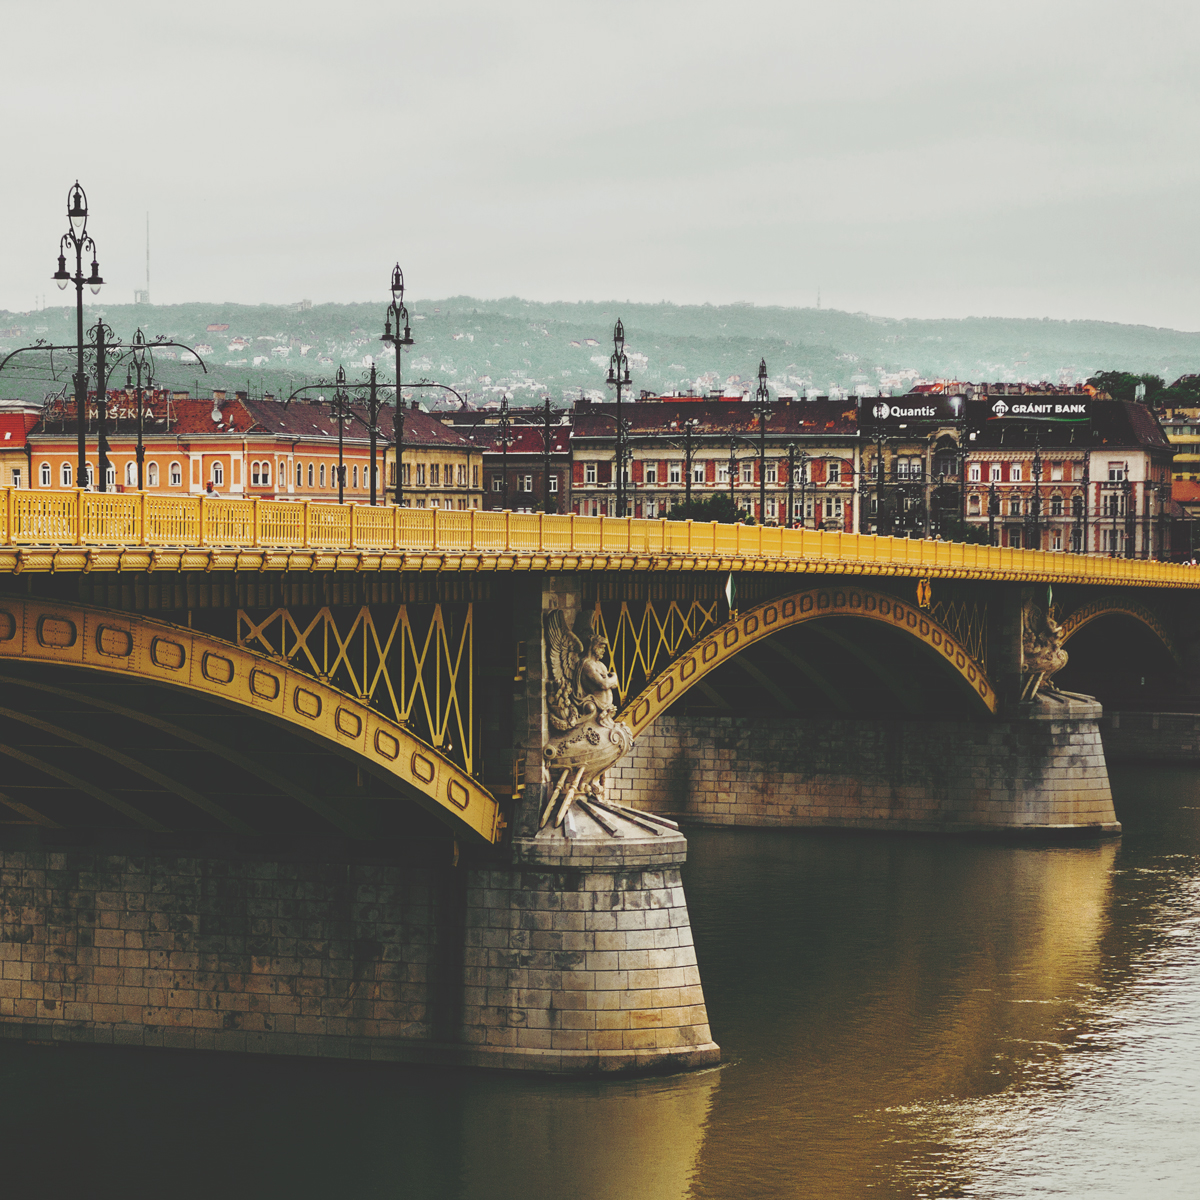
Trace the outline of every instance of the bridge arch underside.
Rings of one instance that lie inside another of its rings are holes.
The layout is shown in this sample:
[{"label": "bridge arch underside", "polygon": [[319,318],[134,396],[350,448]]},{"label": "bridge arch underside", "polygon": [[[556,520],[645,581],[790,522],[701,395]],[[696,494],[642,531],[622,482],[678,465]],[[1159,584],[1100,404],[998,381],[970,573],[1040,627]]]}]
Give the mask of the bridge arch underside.
[{"label": "bridge arch underside", "polygon": [[1175,656],[1157,631],[1136,615],[1123,612],[1108,612],[1091,618],[1071,632],[1064,645],[1068,655],[1067,665],[1053,677],[1053,686],[1094,696],[1109,710],[1160,709],[1194,705],[1188,701],[1184,677]]},{"label": "bridge arch underside", "polygon": [[746,646],[701,678],[659,715],[701,714],[753,717],[891,719],[987,720],[991,713],[977,691],[943,655],[902,627],[854,615],[825,615],[788,627]]},{"label": "bridge arch underside", "polygon": [[0,660],[0,824],[72,829],[140,830],[151,833],[191,833],[279,838],[344,838],[410,842],[428,839],[448,843],[456,832],[421,804],[424,799],[398,781],[378,777],[365,765],[261,714],[193,692],[122,675],[53,663]]}]

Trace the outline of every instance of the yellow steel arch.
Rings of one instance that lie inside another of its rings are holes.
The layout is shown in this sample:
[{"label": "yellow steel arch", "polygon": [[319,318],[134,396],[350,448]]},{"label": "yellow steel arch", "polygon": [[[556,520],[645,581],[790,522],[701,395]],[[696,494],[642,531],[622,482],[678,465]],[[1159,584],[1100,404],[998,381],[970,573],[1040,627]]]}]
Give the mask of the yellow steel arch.
[{"label": "yellow steel arch", "polygon": [[34,599],[0,596],[0,659],[55,663],[135,677],[156,684],[191,691],[246,708],[363,759],[368,766],[415,789],[425,806],[458,830],[494,843],[499,836],[500,808],[494,797],[467,773],[398,724],[353,697],[267,657],[212,636],[138,615]]},{"label": "yellow steel arch", "polygon": [[948,630],[922,610],[886,594],[852,586],[830,586],[770,600],[730,620],[669,665],[623,708],[620,718],[628,723],[636,736],[692,686],[747,647],[791,626],[830,616],[851,616],[877,621],[907,633],[930,647],[958,672],[992,713],[996,712],[997,696],[983,669]]},{"label": "yellow steel arch", "polygon": [[1110,615],[1122,615],[1143,623],[1160,641],[1178,666],[1183,664],[1182,655],[1158,614],[1148,607],[1118,594],[1110,593],[1102,595],[1075,609],[1062,622],[1065,642],[1086,625],[1099,618]]}]

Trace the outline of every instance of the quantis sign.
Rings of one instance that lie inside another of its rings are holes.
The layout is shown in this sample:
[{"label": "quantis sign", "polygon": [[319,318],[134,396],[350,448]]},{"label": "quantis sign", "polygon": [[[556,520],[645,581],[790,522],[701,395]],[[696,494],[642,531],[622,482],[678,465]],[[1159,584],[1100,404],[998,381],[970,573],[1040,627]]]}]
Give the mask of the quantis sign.
[{"label": "quantis sign", "polygon": [[894,430],[915,424],[928,425],[953,424],[961,418],[965,401],[961,396],[925,395],[879,399],[863,399],[861,417],[863,426],[876,429]]}]

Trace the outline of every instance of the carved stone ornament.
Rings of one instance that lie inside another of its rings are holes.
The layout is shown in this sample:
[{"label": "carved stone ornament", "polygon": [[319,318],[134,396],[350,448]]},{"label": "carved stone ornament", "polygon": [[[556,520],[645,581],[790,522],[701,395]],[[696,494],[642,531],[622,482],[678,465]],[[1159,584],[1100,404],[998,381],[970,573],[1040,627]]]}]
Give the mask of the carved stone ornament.
[{"label": "carved stone ornament", "polygon": [[1022,701],[1034,701],[1041,697],[1058,701],[1075,700],[1090,701],[1094,698],[1075,693],[1062,691],[1051,686],[1048,680],[1066,665],[1069,656],[1062,646],[1065,632],[1055,619],[1055,607],[1051,602],[1044,610],[1032,601],[1024,606],[1022,617],[1022,666],[1023,680]]},{"label": "carved stone ornament", "polygon": [[[608,802],[605,772],[633,746],[634,737],[627,724],[614,720],[613,690],[619,683],[605,661],[609,650],[606,639],[597,628],[594,611],[579,621],[581,637],[572,632],[561,609],[552,609],[545,617],[546,656],[550,681],[546,696],[551,735],[543,752],[554,786],[541,814],[540,829],[553,820],[555,828],[567,821],[573,805],[577,804],[610,835],[619,836],[612,815],[628,820],[629,809]],[[641,821],[654,819],[639,813]]]}]

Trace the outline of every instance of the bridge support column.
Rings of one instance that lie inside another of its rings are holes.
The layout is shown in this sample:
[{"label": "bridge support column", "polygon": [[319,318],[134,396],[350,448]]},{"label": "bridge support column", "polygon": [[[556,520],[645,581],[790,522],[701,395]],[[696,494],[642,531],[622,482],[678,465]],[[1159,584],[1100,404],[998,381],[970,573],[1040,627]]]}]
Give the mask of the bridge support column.
[{"label": "bridge support column", "polygon": [[1051,836],[1119,833],[1099,731],[1100,704],[1044,702],[1014,705],[1000,722],[981,722],[760,718],[664,715],[642,735],[629,759],[619,769],[618,789],[622,801],[699,824],[855,828],[947,832],[1020,833]]},{"label": "bridge support column", "polygon": [[471,1060],[480,1064],[566,1073],[661,1072],[711,1065],[719,1060],[719,1049],[711,1038],[680,874],[687,843],[680,833],[661,827],[658,833],[617,817],[606,818],[616,836],[581,811],[569,821],[539,829],[539,818],[551,784],[543,753],[549,737],[546,698],[548,680],[542,637],[543,616],[557,606],[573,628],[581,605],[577,576],[531,578],[513,606],[517,639],[526,643],[525,674],[514,690],[514,746],[525,784],[515,812],[511,862],[474,871],[468,894],[464,1038],[472,1047]]}]

